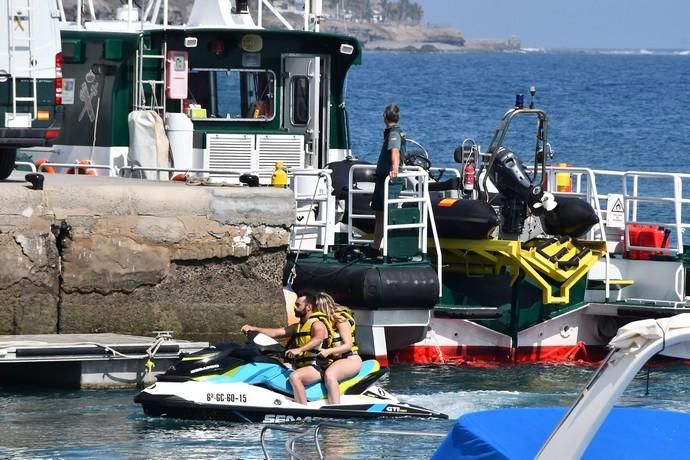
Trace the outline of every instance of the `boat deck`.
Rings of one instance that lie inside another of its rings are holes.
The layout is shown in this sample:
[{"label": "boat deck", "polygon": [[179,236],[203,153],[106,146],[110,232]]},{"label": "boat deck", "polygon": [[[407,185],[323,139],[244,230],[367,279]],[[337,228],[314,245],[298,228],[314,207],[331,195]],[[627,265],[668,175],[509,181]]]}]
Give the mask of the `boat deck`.
[{"label": "boat deck", "polygon": [[[173,339],[169,334],[164,332],[155,337],[147,337],[105,333],[85,334],[8,335],[0,337],[0,385],[28,385],[79,388],[109,388],[141,386],[153,381],[155,375],[163,372],[183,354],[191,353],[208,346],[208,342],[193,342]],[[147,364],[150,358],[153,366],[149,371]]]}]

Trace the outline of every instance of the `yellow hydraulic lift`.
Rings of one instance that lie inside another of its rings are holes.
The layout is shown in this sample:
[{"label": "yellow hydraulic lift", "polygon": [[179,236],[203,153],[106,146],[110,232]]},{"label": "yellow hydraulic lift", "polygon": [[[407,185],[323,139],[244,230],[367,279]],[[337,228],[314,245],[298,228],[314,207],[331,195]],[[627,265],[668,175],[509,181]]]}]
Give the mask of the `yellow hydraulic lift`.
[{"label": "yellow hydraulic lift", "polygon": [[460,272],[468,276],[482,276],[499,273],[507,269],[512,273],[511,285],[517,280],[521,270],[534,280],[542,290],[542,303],[547,304],[568,304],[570,289],[584,276],[599,259],[605,255],[606,247],[605,242],[593,241],[579,241],[564,237],[560,238],[536,239],[525,242],[506,240],[474,240],[444,239],[440,241],[443,258],[444,271]]}]

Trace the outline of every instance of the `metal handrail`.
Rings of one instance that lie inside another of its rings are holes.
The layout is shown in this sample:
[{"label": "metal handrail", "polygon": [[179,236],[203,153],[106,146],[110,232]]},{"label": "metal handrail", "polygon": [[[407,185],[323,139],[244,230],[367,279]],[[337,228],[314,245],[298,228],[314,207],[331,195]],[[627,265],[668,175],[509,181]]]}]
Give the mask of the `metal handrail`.
[{"label": "metal handrail", "polygon": [[[417,166],[405,166],[402,172],[398,174],[398,178],[405,178],[413,180],[416,186],[416,191],[409,196],[403,196],[393,199],[388,199],[388,190],[390,177],[385,178],[383,195],[384,193],[383,238],[381,243],[384,258],[388,256],[388,232],[393,229],[420,228],[418,246],[421,254],[428,254],[428,232],[429,222],[432,229],[437,259],[437,274],[439,281],[439,298],[442,294],[442,256],[440,243],[433,214],[428,188],[429,178],[428,172]],[[353,165],[350,169],[348,183],[348,245],[355,241],[364,242],[368,240],[354,239],[352,230],[354,218],[375,218],[370,214],[353,214],[353,194],[372,194],[370,190],[354,189],[354,170],[369,170],[374,169],[376,165]],[[420,222],[416,224],[388,224],[388,204],[417,203],[420,209]]]},{"label": "metal handrail", "polygon": [[435,437],[442,438],[446,437],[447,433],[433,432],[429,433],[408,431],[404,430],[376,429],[370,429],[348,424],[324,421],[319,423],[312,427],[307,427],[302,429],[298,428],[289,427],[282,425],[265,425],[262,430],[260,436],[261,445],[265,460],[271,459],[266,449],[265,442],[265,433],[269,430],[276,430],[296,434],[285,441],[285,447],[291,458],[302,459],[300,455],[294,451],[294,447],[296,440],[306,438],[313,427],[313,439],[315,449],[320,460],[324,460],[325,458],[319,442],[319,436],[321,429],[325,427],[334,428],[338,428],[369,433],[405,436],[430,437]]},{"label": "metal handrail", "polygon": [[[137,171],[150,171],[157,172],[160,181],[160,172],[184,173],[203,174],[213,174],[237,176],[237,178],[244,174],[272,174],[275,170],[237,170],[233,169],[191,168],[159,167],[133,166],[124,166],[119,169],[121,176],[124,176],[127,171],[131,174]],[[146,179],[145,177],[141,177],[141,179]]]},{"label": "metal handrail", "polygon": [[91,164],[69,163],[54,163],[44,162],[37,167],[37,172],[43,172],[48,167],[74,168],[72,173],[65,173],[72,175],[80,175],[78,170],[85,170],[89,169],[100,170],[108,170],[110,176],[117,176],[115,168],[109,165],[99,164]]},{"label": "metal handrail", "polygon": [[[309,429],[300,429],[288,427],[280,425],[264,425],[260,434],[260,443],[265,460],[270,460],[271,458],[267,451],[265,444],[265,433],[269,430],[274,430],[297,434],[298,436],[309,434]],[[294,452],[294,446],[297,436],[286,440],[285,447],[289,454],[291,460],[295,458],[299,460],[306,460]]]},{"label": "metal handrail", "polygon": [[[600,195],[597,188],[597,178],[608,177],[614,179],[619,178],[622,182],[621,193],[625,207],[623,230],[623,237],[626,250],[653,252],[661,251],[669,255],[681,255],[684,251],[684,232],[690,227],[690,223],[684,223],[682,216],[682,206],[690,204],[690,198],[684,196],[683,189],[683,181],[690,181],[690,174],[684,173],[675,173],[640,171],[620,171],[600,170],[554,165],[548,167],[549,173],[549,181],[553,179],[555,171],[573,174],[577,179],[572,192],[553,192],[557,195],[564,195],[577,196],[587,200],[594,206],[596,212],[600,219],[599,225],[600,239],[607,242],[606,231],[600,201],[609,199],[610,195]],[[663,248],[634,245],[630,243],[630,224],[645,225],[653,225],[673,229],[676,239],[674,248]],[[641,220],[638,214],[639,208],[638,203],[647,203],[673,206],[673,218],[672,222],[657,220]],[[641,187],[640,182],[646,179],[669,180],[672,188],[671,195],[645,195],[640,192]],[[610,255],[608,249],[605,254],[605,297],[608,301],[610,297]],[[582,185],[583,176],[587,179],[586,190]],[[677,285],[676,291],[678,295],[683,297]]]},{"label": "metal handrail", "polygon": [[[321,250],[316,249],[316,251],[321,252],[325,255],[328,254],[329,246],[327,243],[329,237],[332,233],[333,224],[329,218],[330,212],[330,192],[332,189],[332,170],[328,169],[312,170],[307,169],[305,170],[296,170],[291,173],[291,177],[295,180],[299,177],[317,177],[314,193],[310,196],[306,195],[298,195],[296,191],[297,187],[293,185],[293,190],[295,202],[302,201],[315,202],[324,203],[319,213],[324,216],[322,220],[310,223],[308,219],[303,223],[296,220],[293,224],[290,234],[290,247],[294,249],[297,244],[297,229],[318,228],[324,228],[323,235],[324,243]],[[322,178],[325,182],[326,195],[320,195],[317,192]],[[300,251],[314,251],[308,248],[302,248],[302,242],[299,243]],[[301,239],[304,240],[304,235],[301,235]]]},{"label": "metal handrail", "polygon": [[[388,205],[410,202],[415,202],[420,203],[424,201],[424,196],[428,194],[428,183],[427,185],[428,174],[423,169],[416,167],[405,166],[402,173],[397,176],[400,178],[419,178],[424,181],[425,185],[424,189],[417,189],[423,191],[423,195],[418,197],[389,199],[388,196],[389,177],[386,178],[384,185],[384,224],[382,246],[384,249],[384,256],[387,256],[387,232],[391,227],[387,224],[388,212]],[[350,197],[348,200],[348,243],[359,242],[370,242],[371,240],[354,239],[351,230],[353,226],[353,218],[363,218],[374,219],[374,214],[353,214],[353,202],[352,195],[359,194],[372,195],[372,190],[363,190],[354,188],[354,172],[357,170],[372,170],[376,168],[376,165],[354,165],[349,169],[348,188],[348,193]],[[425,221],[424,212],[420,218]],[[421,223],[415,225],[421,228]]]},{"label": "metal handrail", "polygon": [[[168,0],[148,0],[141,13],[139,21],[134,22],[134,6],[132,0],[128,0],[127,5],[127,30],[143,30],[146,24],[158,24],[158,15],[162,2],[163,12],[160,25],[167,29],[169,23],[169,13]],[[304,30],[310,30],[310,26],[313,21],[315,33],[319,31],[319,22],[322,15],[321,2],[317,2],[313,6],[311,2],[305,2],[304,11]],[[272,4],[270,0],[259,0],[257,7],[257,26],[263,27],[263,8],[264,6],[289,30],[293,30],[292,26],[276,8]],[[76,13],[76,23],[81,26],[83,5],[85,2],[88,6],[88,12],[94,22],[98,21],[95,8],[92,0],[77,0]],[[57,0],[58,8],[62,20],[66,21],[64,10],[63,0]],[[134,26],[138,25],[138,29]]]},{"label": "metal handrail", "polygon": [[15,170],[17,166],[25,166],[29,167],[31,172],[37,172],[36,165],[30,162],[20,161],[15,161]]}]

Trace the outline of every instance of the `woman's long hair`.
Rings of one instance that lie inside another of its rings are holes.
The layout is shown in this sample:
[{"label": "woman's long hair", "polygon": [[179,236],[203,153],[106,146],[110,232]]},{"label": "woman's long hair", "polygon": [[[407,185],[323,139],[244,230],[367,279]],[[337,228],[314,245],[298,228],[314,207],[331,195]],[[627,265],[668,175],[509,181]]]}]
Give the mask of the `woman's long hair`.
[{"label": "woman's long hair", "polygon": [[337,320],[336,313],[336,305],[334,299],[328,294],[324,292],[318,292],[315,297],[315,310],[325,314],[331,324],[334,325]]},{"label": "woman's long hair", "polygon": [[352,316],[352,311],[348,308],[337,304],[331,296],[325,292],[320,292],[316,294],[315,304],[315,308],[326,315],[331,324],[335,327],[337,323],[348,320],[343,316],[337,313],[344,312]]}]

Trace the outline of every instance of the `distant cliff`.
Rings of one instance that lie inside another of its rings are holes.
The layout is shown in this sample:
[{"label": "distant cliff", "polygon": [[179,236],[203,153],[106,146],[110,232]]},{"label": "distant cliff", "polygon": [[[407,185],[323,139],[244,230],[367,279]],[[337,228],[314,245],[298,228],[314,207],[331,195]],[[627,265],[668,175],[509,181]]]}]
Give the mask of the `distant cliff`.
[{"label": "distant cliff", "polygon": [[454,28],[428,25],[424,25],[373,23],[353,23],[340,20],[326,19],[321,23],[321,30],[325,31],[350,34],[358,38],[366,50],[390,50],[430,52],[493,51],[512,50],[519,49],[521,45],[520,40],[515,37],[508,39],[474,40],[465,38],[460,31]]},{"label": "distant cliff", "polygon": [[[321,27],[322,31],[348,34],[357,37],[366,50],[388,50],[433,52],[492,51],[515,50],[520,48],[522,42],[516,37],[505,39],[484,39],[480,40],[466,39],[460,31],[454,28],[419,24],[414,21],[390,22],[383,18],[383,22],[366,21],[357,19],[345,20],[329,9],[326,1]],[[193,2],[188,0],[169,0],[171,23],[182,23],[189,13]],[[120,2],[105,0],[92,0],[99,15],[114,16],[116,8],[121,6]],[[296,28],[302,28],[303,16],[284,10],[281,14]],[[264,7],[264,26],[275,27],[283,27],[273,14]],[[65,9],[69,18],[74,18],[76,0],[64,0]],[[250,10],[256,19],[256,0],[250,2]],[[395,1],[389,3],[395,6]],[[228,0],[228,6],[232,3]]]}]

